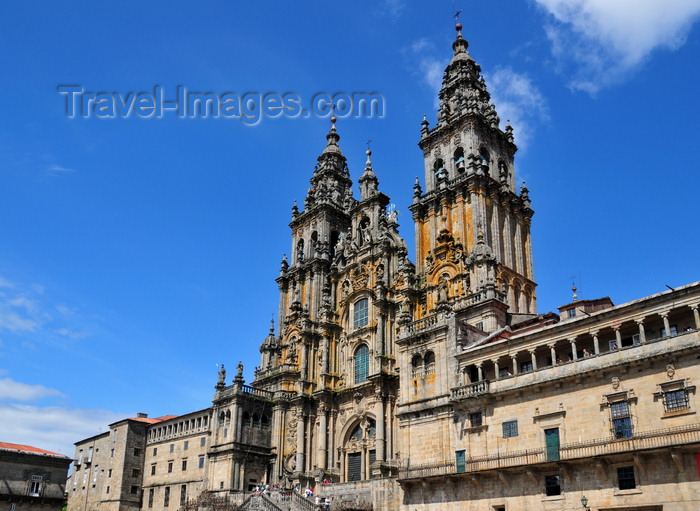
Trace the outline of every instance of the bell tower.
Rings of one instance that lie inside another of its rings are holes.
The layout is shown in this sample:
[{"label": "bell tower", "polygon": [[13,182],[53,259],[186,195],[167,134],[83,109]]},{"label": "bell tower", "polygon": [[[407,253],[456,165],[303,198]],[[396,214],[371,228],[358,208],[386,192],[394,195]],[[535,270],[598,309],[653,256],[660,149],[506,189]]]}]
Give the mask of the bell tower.
[{"label": "bell tower", "polygon": [[[530,233],[530,224],[533,213],[525,184],[517,191],[514,167],[514,155],[517,150],[510,123],[503,132],[499,127],[500,120],[490,99],[480,67],[469,54],[467,41],[461,35],[462,26],[458,23],[453,58],[445,70],[439,96],[440,102],[437,125],[431,129],[425,116],[422,122],[420,146],[424,154],[425,176],[425,191],[416,179],[411,209],[415,223],[417,271],[425,292],[417,306],[415,318],[425,317],[446,306],[456,311],[470,307],[474,314],[470,322],[481,323],[481,330],[492,331],[504,324],[506,314],[532,314],[536,312],[536,304]],[[479,312],[475,305],[493,304],[489,313]]]}]

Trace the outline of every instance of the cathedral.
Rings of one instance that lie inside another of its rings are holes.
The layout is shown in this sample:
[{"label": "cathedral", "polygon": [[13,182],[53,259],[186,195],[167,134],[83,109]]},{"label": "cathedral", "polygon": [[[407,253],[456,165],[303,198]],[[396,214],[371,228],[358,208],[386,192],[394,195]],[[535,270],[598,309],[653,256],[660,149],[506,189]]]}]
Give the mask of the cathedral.
[{"label": "cathedral", "polygon": [[290,223],[293,253],[280,264],[278,320],[260,346],[261,360],[253,381],[246,385],[240,364],[230,384],[222,367],[210,407],[184,415],[150,419],[144,414],[112,424],[108,432],[77,442],[73,473],[67,484],[70,511],[201,509],[463,510],[498,511],[526,509],[694,510],[699,508],[700,423],[696,417],[695,384],[700,356],[700,282],[620,305],[607,298],[571,301],[556,312],[537,313],[530,229],[533,213],[526,186],[516,187],[514,134],[510,124],[502,129],[479,66],[471,56],[458,23],[452,58],[443,75],[436,125],[422,121],[418,145],[423,151],[425,175],[413,185],[412,215],[415,228],[415,263],[410,258],[388,196],[381,192],[368,149],[365,167],[358,178],[359,196],[353,195],[353,185],[334,119],[313,171],[303,209],[294,206]]}]

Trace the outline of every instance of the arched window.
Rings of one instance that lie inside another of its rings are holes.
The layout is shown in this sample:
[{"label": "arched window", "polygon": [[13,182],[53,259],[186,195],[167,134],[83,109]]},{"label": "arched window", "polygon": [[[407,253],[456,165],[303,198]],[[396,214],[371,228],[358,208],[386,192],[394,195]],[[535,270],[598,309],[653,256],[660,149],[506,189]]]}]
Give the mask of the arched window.
[{"label": "arched window", "polygon": [[435,373],[435,355],[433,351],[429,351],[425,354],[424,363],[424,370],[426,375]]},{"label": "arched window", "polygon": [[355,352],[354,363],[354,378],[355,384],[362,383],[368,379],[369,367],[369,349],[367,345],[364,344],[359,346]]},{"label": "arched window", "polygon": [[362,427],[358,424],[353,431],[350,436],[350,439],[353,440],[361,441],[363,437]]},{"label": "arched window", "polygon": [[446,171],[444,167],[444,163],[442,159],[439,158],[435,161],[433,169],[435,174],[436,179],[440,179],[444,177],[446,177]]},{"label": "arched window", "polygon": [[412,370],[412,377],[415,378],[420,377],[423,363],[422,357],[418,354],[414,355],[411,362]]},{"label": "arched window", "polygon": [[297,244],[297,262],[299,263],[303,262],[304,258],[304,240],[300,239]]},{"label": "arched window", "polygon": [[354,323],[353,324],[355,329],[368,325],[368,298],[358,300],[354,305],[353,310]]},{"label": "arched window", "polygon": [[490,162],[490,155],[487,149],[482,147],[480,150],[480,156],[482,161],[485,165],[489,166]]},{"label": "arched window", "polygon": [[459,172],[463,172],[465,168],[465,161],[464,152],[463,148],[460,147],[455,150],[454,155],[454,161],[455,167]]},{"label": "arched window", "polygon": [[263,414],[261,417],[261,424],[262,428],[268,428],[269,426],[269,420],[267,416]]},{"label": "arched window", "polygon": [[318,241],[318,234],[315,230],[311,236],[310,243],[308,249],[308,258],[311,259],[317,256],[316,251],[317,251]]}]

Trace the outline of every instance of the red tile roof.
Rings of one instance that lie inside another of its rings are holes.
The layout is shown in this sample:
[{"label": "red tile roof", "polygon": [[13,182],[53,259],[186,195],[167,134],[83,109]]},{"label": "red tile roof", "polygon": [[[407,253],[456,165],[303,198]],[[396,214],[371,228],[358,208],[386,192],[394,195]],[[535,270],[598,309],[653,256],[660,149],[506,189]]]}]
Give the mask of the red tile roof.
[{"label": "red tile roof", "polygon": [[128,419],[130,420],[147,423],[149,424],[153,424],[171,419],[178,417],[177,415],[165,415],[167,416],[163,416],[156,418],[143,418],[141,417]]},{"label": "red tile roof", "polygon": [[19,451],[33,453],[38,454],[53,455],[55,456],[68,457],[61,454],[49,451],[35,447],[26,445],[16,444],[4,442],[0,442],[0,449]]}]

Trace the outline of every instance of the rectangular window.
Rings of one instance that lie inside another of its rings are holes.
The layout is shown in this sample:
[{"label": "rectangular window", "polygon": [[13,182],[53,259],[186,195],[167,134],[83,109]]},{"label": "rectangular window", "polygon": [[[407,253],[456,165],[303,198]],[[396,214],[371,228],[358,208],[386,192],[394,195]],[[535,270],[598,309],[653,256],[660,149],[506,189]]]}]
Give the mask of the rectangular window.
[{"label": "rectangular window", "polygon": [[181,485],[180,498],[180,504],[181,506],[185,504],[187,499],[187,489],[186,485]]},{"label": "rectangular window", "polygon": [[502,426],[503,428],[503,438],[507,438],[514,437],[518,436],[518,426],[517,419],[513,421],[503,422]]},{"label": "rectangular window", "polygon": [[113,458],[115,453],[115,450],[113,449],[111,449],[110,456],[111,457]]},{"label": "rectangular window", "polygon": [[173,462],[171,461],[169,462],[168,463],[168,473],[172,473],[173,467]]},{"label": "rectangular window", "polygon": [[546,475],[545,478],[545,492],[547,496],[556,496],[561,495],[560,479],[560,475]]},{"label": "rectangular window", "polygon": [[107,486],[106,489],[106,494],[109,494],[110,492],[110,486]]},{"label": "rectangular window", "polygon": [[621,490],[636,489],[636,484],[633,466],[629,466],[625,467],[617,467],[618,483],[618,488]]},{"label": "rectangular window", "polygon": [[93,448],[94,447],[90,446],[88,452],[88,457],[87,462],[90,463],[92,462],[93,454]]},{"label": "rectangular window", "polygon": [[470,413],[469,416],[470,426],[473,427],[478,427],[482,426],[483,422],[483,419],[482,412],[477,412],[473,413]]},{"label": "rectangular window", "polygon": [[156,464],[152,464],[151,469],[151,475],[155,475],[156,473]]},{"label": "rectangular window", "polygon": [[185,450],[189,450],[188,449],[189,442],[188,441],[184,441],[184,445],[183,449]]},{"label": "rectangular window", "polygon": [[133,484],[130,488],[130,493],[134,495],[137,494],[138,494],[138,487],[134,485]]},{"label": "rectangular window", "polygon": [[576,317],[576,309],[570,309],[566,312],[568,313],[568,318],[572,318]]},{"label": "rectangular window", "polygon": [[455,452],[456,464],[456,473],[462,473],[466,472],[466,450],[459,450]]},{"label": "rectangular window", "polygon": [[[40,496],[41,484],[41,480],[32,480],[30,483],[29,492],[29,496],[37,497]],[[36,477],[37,476],[32,476],[32,478]]]},{"label": "rectangular window", "polygon": [[[670,328],[670,336],[677,335],[677,325],[671,325]],[[664,338],[668,336],[665,327],[664,327],[660,329],[660,337]]]},{"label": "rectangular window", "polygon": [[206,446],[206,437],[202,437],[200,440],[200,446],[202,447]]},{"label": "rectangular window", "polygon": [[520,372],[522,373],[529,372],[533,370],[533,366],[531,361],[525,361],[520,363]]},{"label": "rectangular window", "polygon": [[133,455],[136,457],[140,456],[141,452],[141,449],[139,448],[134,448]]},{"label": "rectangular window", "polygon": [[170,487],[165,487],[164,492],[164,496],[163,505],[164,507],[168,507],[169,506],[170,494]]},{"label": "rectangular window", "polygon": [[112,473],[112,469],[108,469],[108,477],[110,477],[111,479]]},{"label": "rectangular window", "polygon": [[664,393],[663,400],[666,411],[671,411],[684,410],[689,407],[689,403],[687,391],[688,390],[682,389],[678,390],[675,390]]},{"label": "rectangular window", "polygon": [[632,437],[632,428],[631,417],[629,411],[629,403],[625,401],[612,402],[610,406],[613,425],[613,434],[616,439],[627,438]]},{"label": "rectangular window", "polygon": [[154,488],[150,488],[152,489],[149,489],[148,506],[148,508],[152,508],[153,507],[154,497]]},{"label": "rectangular window", "polygon": [[199,469],[203,469],[204,467],[205,460],[204,456],[200,456],[199,459],[199,466],[198,464]]},{"label": "rectangular window", "polygon": [[132,477],[139,477],[140,475],[140,469],[132,469]]},{"label": "rectangular window", "polygon": [[153,448],[153,456],[156,456],[157,454],[157,448]]},{"label": "rectangular window", "polygon": [[483,322],[477,322],[475,326],[478,329],[482,331],[484,330],[483,326]]},{"label": "rectangular window", "polygon": [[188,460],[184,459],[182,461],[182,471],[186,471],[187,469],[187,461]]},{"label": "rectangular window", "polygon": [[170,453],[173,453],[174,451],[174,444],[170,444],[169,449],[170,449]]},{"label": "rectangular window", "polygon": [[354,328],[356,329],[368,325],[368,299],[365,298],[357,301],[354,305]]}]

